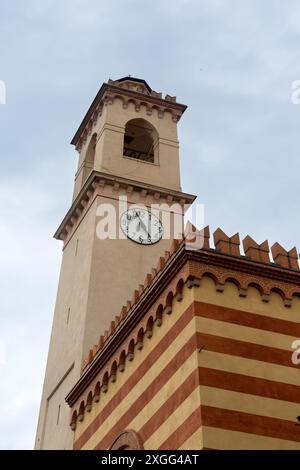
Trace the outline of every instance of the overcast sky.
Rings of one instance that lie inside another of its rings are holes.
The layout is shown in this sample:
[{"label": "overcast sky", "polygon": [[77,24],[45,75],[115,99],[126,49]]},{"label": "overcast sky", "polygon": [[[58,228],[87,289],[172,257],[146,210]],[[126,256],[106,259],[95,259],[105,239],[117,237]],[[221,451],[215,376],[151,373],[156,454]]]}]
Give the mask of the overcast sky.
[{"label": "overcast sky", "polygon": [[1,220],[0,241],[0,316],[0,401],[1,405],[0,448],[32,448],[34,438],[61,258],[61,243],[51,238],[70,205],[77,155],[69,142],[101,84],[109,78],[116,79],[129,74],[145,79],[154,90],[174,95],[189,107],[179,124],[183,191],[196,194],[205,207],[206,222],[213,232],[219,225],[229,236],[239,231],[242,238],[249,234],[260,243],[267,238],[271,244],[278,240],[287,250],[300,243],[299,208],[299,141],[300,105],[291,104],[291,83],[300,78],[300,3],[292,0],[150,0],[2,0],[0,12],[0,79],[6,83],[6,105],[0,105],[1,164],[0,181]]}]

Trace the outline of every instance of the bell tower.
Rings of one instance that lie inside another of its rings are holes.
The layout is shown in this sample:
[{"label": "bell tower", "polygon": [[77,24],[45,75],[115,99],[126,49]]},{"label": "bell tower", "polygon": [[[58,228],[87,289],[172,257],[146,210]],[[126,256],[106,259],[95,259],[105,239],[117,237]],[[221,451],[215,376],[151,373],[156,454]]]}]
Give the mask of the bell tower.
[{"label": "bell tower", "polygon": [[180,191],[179,156],[179,149],[177,133],[177,123],[187,106],[176,103],[176,98],[167,95],[162,100],[162,94],[153,91],[145,81],[129,77],[115,81],[109,80],[107,84],[103,85],[83,120],[71,143],[75,145],[80,154],[78,170],[76,175],[74,197],[78,195],[90,171],[94,170],[123,177],[132,178],[142,182]]},{"label": "bell tower", "polygon": [[[82,359],[87,355],[91,344],[97,344],[100,336],[113,327],[112,320],[131,299],[132,292],[139,284],[143,284],[145,276],[169,248],[174,237],[175,219],[180,219],[182,226],[184,207],[192,203],[195,197],[182,192],[180,187],[179,148],[177,133],[177,124],[186,107],[176,102],[176,98],[153,91],[144,80],[131,77],[125,77],[115,81],[110,80],[102,85],[71,142],[79,153],[78,169],[76,173],[72,205],[55,233],[55,238],[63,241],[63,255],[46,370],[35,447],[39,449],[72,449],[73,435],[69,427],[70,413],[64,399],[82,373]],[[150,207],[159,206],[158,216],[151,216]],[[110,225],[115,219],[115,226]]]}]

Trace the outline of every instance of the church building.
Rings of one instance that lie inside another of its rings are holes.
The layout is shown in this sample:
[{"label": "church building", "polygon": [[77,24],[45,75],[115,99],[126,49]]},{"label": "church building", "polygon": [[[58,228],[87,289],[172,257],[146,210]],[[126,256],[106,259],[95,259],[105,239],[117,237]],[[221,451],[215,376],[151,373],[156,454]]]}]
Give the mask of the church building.
[{"label": "church building", "polygon": [[196,197],[181,190],[177,125],[186,108],[172,96],[154,92],[144,80],[129,77],[103,83],[71,142],[80,153],[72,204],[54,236],[63,242],[63,256],[35,445],[36,449],[109,449],[116,450],[139,449],[196,449],[300,449],[300,391],[298,349],[300,358],[300,275],[297,249],[286,250],[278,242],[269,248],[268,240],[259,244],[248,235],[241,241],[238,233],[230,237],[219,228],[211,234],[209,227],[195,227],[189,223],[183,231],[183,215]]}]

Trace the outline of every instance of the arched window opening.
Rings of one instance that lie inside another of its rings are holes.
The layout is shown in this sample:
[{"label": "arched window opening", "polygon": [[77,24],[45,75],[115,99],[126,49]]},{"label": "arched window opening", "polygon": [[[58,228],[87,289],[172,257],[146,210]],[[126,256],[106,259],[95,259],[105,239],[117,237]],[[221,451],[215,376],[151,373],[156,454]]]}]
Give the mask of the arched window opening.
[{"label": "arched window opening", "polygon": [[135,431],[131,430],[126,430],[117,435],[117,436],[114,440],[109,449],[110,450],[143,450],[143,444],[139,436]]},{"label": "arched window opening", "polygon": [[158,135],[156,130],[150,123],[143,119],[134,119],[127,122],[125,129],[123,153],[124,156],[147,162],[157,163]]},{"label": "arched window opening", "polygon": [[85,181],[93,169],[94,168],[94,164],[96,147],[97,133],[93,134],[90,141],[85,155],[83,167],[83,182]]},{"label": "arched window opening", "polygon": [[85,161],[90,163],[94,164],[95,155],[96,143],[96,137],[97,137],[96,133],[94,133],[91,138],[86,154]]}]

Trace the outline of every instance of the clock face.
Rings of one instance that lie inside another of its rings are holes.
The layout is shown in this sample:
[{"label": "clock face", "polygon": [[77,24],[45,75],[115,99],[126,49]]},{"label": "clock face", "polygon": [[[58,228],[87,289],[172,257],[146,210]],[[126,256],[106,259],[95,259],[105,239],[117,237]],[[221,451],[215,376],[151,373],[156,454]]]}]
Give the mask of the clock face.
[{"label": "clock face", "polygon": [[163,232],[163,228],[159,218],[154,215],[150,212],[142,208],[137,208],[137,207],[128,210],[122,214],[120,221],[122,230],[125,235],[131,240],[144,245],[151,245],[158,242],[162,238]]}]

